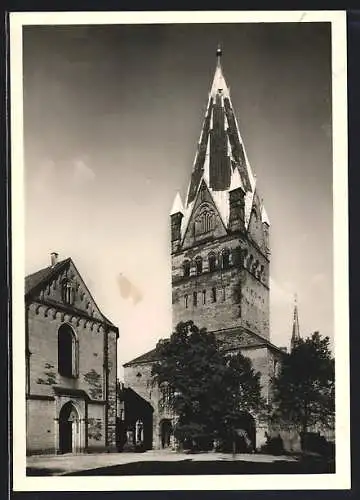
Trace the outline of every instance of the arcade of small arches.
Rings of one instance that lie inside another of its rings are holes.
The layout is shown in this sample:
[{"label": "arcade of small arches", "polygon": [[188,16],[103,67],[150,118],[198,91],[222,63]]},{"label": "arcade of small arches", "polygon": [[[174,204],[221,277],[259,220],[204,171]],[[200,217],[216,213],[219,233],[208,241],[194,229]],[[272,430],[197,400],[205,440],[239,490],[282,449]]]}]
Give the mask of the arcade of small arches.
[{"label": "arcade of small arches", "polygon": [[[210,252],[205,260],[202,256],[196,256],[193,260],[185,259],[182,266],[183,270],[183,277],[188,277],[201,275],[205,272],[213,272],[217,270],[227,270],[231,268],[237,259],[234,255],[234,251],[231,251],[227,248],[223,248],[220,253]],[[249,253],[247,249],[245,249],[240,251],[240,264],[250,272],[257,278],[261,280],[264,276],[265,266],[260,263],[258,259],[255,259],[253,255]],[[237,248],[235,252],[239,252]]]},{"label": "arcade of small arches", "polygon": [[[205,289],[199,292],[195,290],[192,294],[192,303],[194,307],[196,307],[201,304],[204,305],[209,302],[212,303],[216,303],[219,299],[218,289],[215,287],[213,287],[208,291]],[[222,302],[226,300],[226,288],[227,287],[223,286],[220,291],[221,298]],[[184,304],[185,308],[189,308],[189,295],[185,293],[184,300]]]},{"label": "arcade of small arches", "polygon": [[81,317],[77,314],[72,314],[59,309],[52,305],[47,305],[39,303],[33,303],[28,306],[27,310],[35,313],[35,315],[41,315],[46,318],[50,317],[54,320],[60,319],[61,322],[65,322],[69,324],[74,325],[74,327],[85,329],[89,328],[91,331],[95,331],[99,333],[104,333],[104,323],[99,319],[91,317]]},{"label": "arcade of small arches", "polygon": [[199,235],[211,232],[215,229],[216,216],[214,211],[207,205],[202,205],[200,211],[198,215],[195,219],[195,226],[194,224],[195,235]]}]

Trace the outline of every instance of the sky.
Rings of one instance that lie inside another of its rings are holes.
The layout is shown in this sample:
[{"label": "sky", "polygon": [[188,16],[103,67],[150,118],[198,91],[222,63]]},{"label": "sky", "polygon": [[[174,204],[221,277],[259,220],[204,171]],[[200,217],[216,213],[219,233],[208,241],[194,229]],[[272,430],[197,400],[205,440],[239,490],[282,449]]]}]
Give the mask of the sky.
[{"label": "sky", "polygon": [[298,297],[300,332],[304,337],[317,330],[333,339],[333,256],[331,98],[331,44],[329,23],[256,23],[252,24],[204,24],[64,26],[25,26],[23,41],[25,207],[26,275],[50,264],[50,252],[58,251],[60,260],[71,256],[103,313],[120,328],[118,366],[153,347],[159,338],[169,337],[171,330],[171,279],[169,214],[176,191],[185,197],[216,64],[216,49],[219,42],[223,49],[222,65],[246,150],[271,222],[270,317],[272,342],[280,346],[289,346],[295,292]]}]

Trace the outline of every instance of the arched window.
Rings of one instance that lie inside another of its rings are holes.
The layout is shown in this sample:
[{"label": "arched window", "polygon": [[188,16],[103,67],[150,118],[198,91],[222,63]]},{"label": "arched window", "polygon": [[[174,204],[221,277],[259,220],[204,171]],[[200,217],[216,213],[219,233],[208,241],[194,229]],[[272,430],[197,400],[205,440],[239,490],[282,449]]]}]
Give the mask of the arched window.
[{"label": "arched window", "polygon": [[248,263],[248,268],[251,272],[252,269],[253,261],[254,258],[252,254],[249,256]]},{"label": "arched window", "polygon": [[213,210],[206,205],[206,206],[201,209],[198,215],[195,220],[195,235],[199,235],[213,231],[215,227],[215,214]]},{"label": "arched window", "polygon": [[197,292],[193,292],[193,304],[195,308],[197,305]]},{"label": "arched window", "polygon": [[217,298],[216,289],[215,287],[213,288],[212,289],[212,301],[215,302],[216,302]]},{"label": "arched window", "polygon": [[70,280],[68,279],[64,279],[62,283],[62,299],[65,304],[69,305],[73,305],[75,297],[75,290],[74,286]]},{"label": "arched window", "polygon": [[209,271],[211,272],[216,270],[216,257],[214,253],[210,253],[208,257]]},{"label": "arched window", "polygon": [[199,275],[202,273],[203,264],[202,257],[198,256],[195,260],[196,270],[196,274]]},{"label": "arched window", "polygon": [[228,269],[230,266],[230,253],[229,249],[225,248],[226,249],[223,249],[221,254],[222,266],[223,269]]},{"label": "arched window", "polygon": [[255,274],[259,264],[259,261],[257,260],[253,263],[252,268],[252,272]]},{"label": "arched window", "polygon": [[79,357],[79,345],[78,340],[74,331],[67,323],[60,326],[58,333],[58,370],[59,374],[65,377],[69,377],[74,378],[78,377]]},{"label": "arched window", "polygon": [[206,304],[206,290],[203,290],[202,294],[203,296],[203,304]]},{"label": "arched window", "polygon": [[185,260],[183,264],[183,273],[184,277],[189,277],[190,275],[190,262],[189,260]]}]

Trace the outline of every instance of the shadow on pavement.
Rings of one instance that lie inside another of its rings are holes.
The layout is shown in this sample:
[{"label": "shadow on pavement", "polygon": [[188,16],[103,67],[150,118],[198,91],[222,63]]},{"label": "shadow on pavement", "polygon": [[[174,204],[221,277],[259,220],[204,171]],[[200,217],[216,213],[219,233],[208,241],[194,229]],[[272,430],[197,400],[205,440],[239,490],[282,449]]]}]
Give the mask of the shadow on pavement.
[{"label": "shadow on pavement", "polygon": [[29,476],[50,476],[63,473],[66,471],[63,469],[51,469],[45,468],[27,467],[26,470],[26,475]]},{"label": "shadow on pavement", "polygon": [[240,461],[228,462],[220,461],[206,462],[186,460],[184,461],[169,462],[159,461],[146,461],[106,467],[66,474],[68,476],[85,476],[122,475],[198,475],[205,474],[209,475],[230,474],[314,474],[335,473],[335,466],[334,462],[327,462],[323,460],[311,458],[300,460],[296,462],[283,461],[279,461],[272,463],[259,463]]}]

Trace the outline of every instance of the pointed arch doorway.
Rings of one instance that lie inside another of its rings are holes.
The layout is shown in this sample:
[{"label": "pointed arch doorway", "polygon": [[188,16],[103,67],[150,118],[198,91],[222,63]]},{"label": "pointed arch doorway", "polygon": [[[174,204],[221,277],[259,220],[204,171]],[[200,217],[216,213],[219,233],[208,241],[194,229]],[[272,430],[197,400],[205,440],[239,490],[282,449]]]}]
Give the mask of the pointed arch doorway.
[{"label": "pointed arch doorway", "polygon": [[60,411],[59,416],[59,452],[62,454],[79,452],[81,447],[80,434],[80,419],[78,411],[76,407],[72,402],[67,402],[69,403],[64,404]]}]

